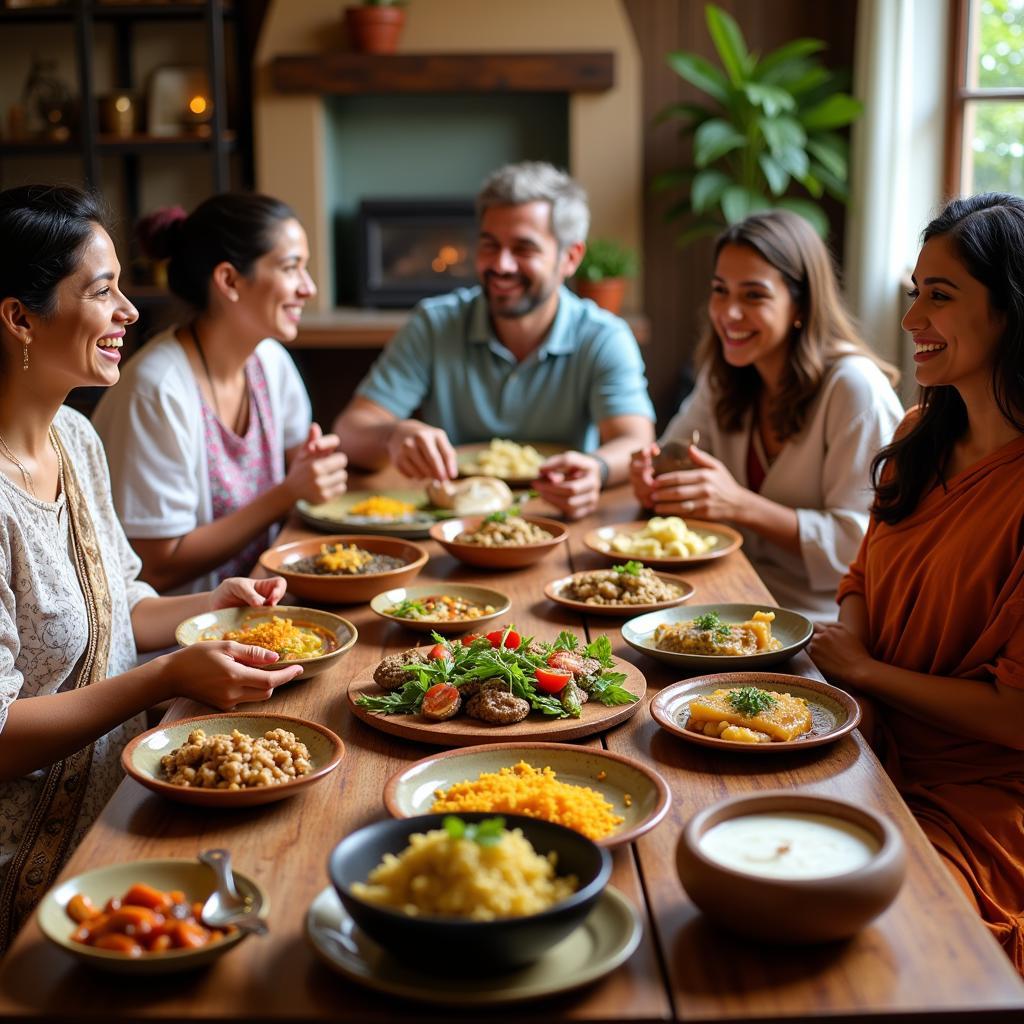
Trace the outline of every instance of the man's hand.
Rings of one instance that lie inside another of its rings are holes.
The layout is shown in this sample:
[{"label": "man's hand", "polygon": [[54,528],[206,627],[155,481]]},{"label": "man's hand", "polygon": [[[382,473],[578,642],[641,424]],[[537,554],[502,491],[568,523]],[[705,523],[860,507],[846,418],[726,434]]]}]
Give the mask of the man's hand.
[{"label": "man's hand", "polygon": [[388,442],[388,452],[393,463],[402,474],[413,479],[442,480],[454,479],[458,474],[457,460],[455,450],[444,431],[415,420],[408,419],[396,423]]},{"label": "man's hand", "polygon": [[533,486],[541,497],[559,509],[570,519],[580,519],[597,509],[601,485],[601,465],[595,458],[579,452],[569,451],[546,460],[540,468],[538,477]]}]

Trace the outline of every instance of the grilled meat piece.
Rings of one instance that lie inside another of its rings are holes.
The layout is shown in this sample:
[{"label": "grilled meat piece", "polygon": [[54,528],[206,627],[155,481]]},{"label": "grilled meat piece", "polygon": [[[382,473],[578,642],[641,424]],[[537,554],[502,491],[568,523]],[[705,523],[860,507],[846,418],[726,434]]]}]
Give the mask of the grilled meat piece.
[{"label": "grilled meat piece", "polygon": [[485,689],[474,696],[466,703],[466,712],[469,716],[485,722],[497,725],[509,725],[523,720],[530,714],[530,705],[526,700],[515,696],[507,691],[495,689]]},{"label": "grilled meat piece", "polygon": [[411,664],[426,664],[428,660],[427,654],[414,648],[401,653],[389,655],[382,660],[375,670],[373,677],[375,682],[384,690],[390,692],[398,689],[408,682],[415,678],[414,674],[405,670],[403,666]]}]

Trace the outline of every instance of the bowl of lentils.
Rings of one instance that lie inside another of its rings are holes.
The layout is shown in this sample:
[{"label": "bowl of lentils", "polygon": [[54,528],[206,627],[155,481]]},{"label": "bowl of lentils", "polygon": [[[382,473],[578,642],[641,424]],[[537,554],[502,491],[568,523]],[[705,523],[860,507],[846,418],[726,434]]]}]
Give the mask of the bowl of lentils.
[{"label": "bowl of lentils", "polygon": [[269,573],[283,577],[287,581],[289,593],[303,599],[332,604],[349,604],[366,602],[380,592],[408,585],[419,573],[428,560],[428,552],[418,544],[403,539],[369,535],[335,535],[287,543],[266,550],[260,558],[260,564]]}]

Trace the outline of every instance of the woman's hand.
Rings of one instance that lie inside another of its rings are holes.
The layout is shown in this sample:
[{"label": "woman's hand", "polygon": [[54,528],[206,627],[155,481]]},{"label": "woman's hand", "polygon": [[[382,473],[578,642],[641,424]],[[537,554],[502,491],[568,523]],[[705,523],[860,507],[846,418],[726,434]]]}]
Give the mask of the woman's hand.
[{"label": "woman's hand", "polygon": [[314,504],[318,504],[344,493],[347,487],[347,456],[337,449],[340,442],[336,434],[324,435],[318,423],[312,423],[306,441],[296,450],[289,466],[284,483],[295,500],[303,499]]},{"label": "woman's hand", "polygon": [[652,443],[639,450],[632,453],[629,468],[629,479],[635,495],[643,508],[649,509],[653,507],[654,503],[651,495],[654,488],[653,459],[660,451],[658,444]]},{"label": "woman's hand", "polygon": [[539,469],[539,475],[533,486],[539,496],[560,510],[570,519],[579,519],[596,510],[599,501],[601,485],[601,468],[597,460],[583,453],[570,451],[552,457],[545,461]]},{"label": "woman's hand", "polygon": [[816,666],[829,680],[859,687],[874,662],[862,641],[842,623],[817,624],[809,648],[809,653]]},{"label": "woman's hand", "polygon": [[283,578],[276,576],[256,579],[241,577],[232,577],[224,580],[209,595],[209,611],[226,608],[253,606],[251,607],[274,606],[284,597],[287,584]]},{"label": "woman's hand", "polygon": [[696,469],[666,473],[654,478],[650,495],[654,512],[660,515],[680,515],[715,521],[742,522],[744,509],[750,497],[750,492],[738,484],[724,464],[694,445],[689,445],[688,454]]}]

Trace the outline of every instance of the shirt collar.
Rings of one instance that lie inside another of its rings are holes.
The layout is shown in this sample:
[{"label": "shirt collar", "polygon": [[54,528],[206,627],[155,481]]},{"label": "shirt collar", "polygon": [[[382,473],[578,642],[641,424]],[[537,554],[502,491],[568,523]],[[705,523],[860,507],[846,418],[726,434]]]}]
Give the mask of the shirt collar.
[{"label": "shirt collar", "polygon": [[[564,285],[559,288],[559,301],[555,319],[545,339],[535,352],[538,358],[544,358],[549,355],[557,355],[570,354],[577,349],[579,339],[571,328],[573,317],[572,306],[577,299]],[[468,338],[471,343],[493,343],[501,345],[492,328],[486,298],[481,287],[473,304],[469,321]]]}]

